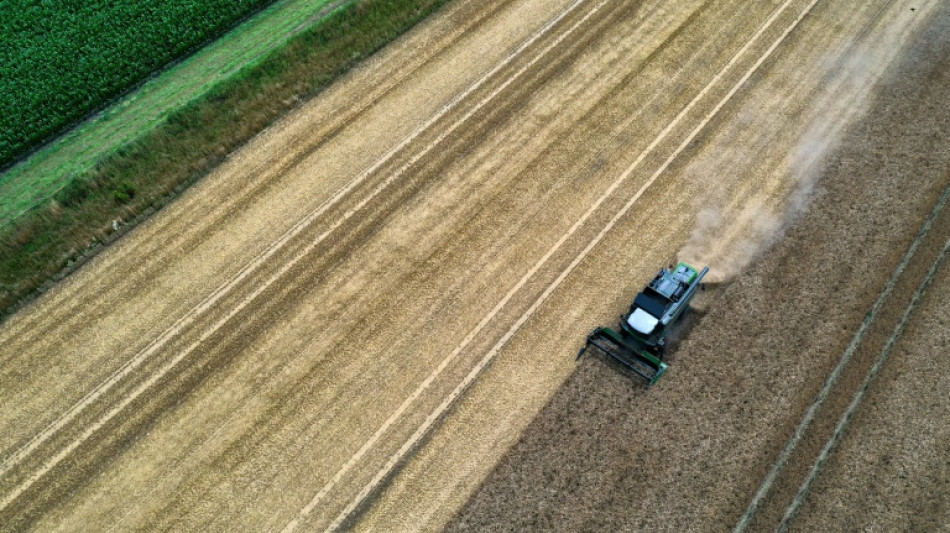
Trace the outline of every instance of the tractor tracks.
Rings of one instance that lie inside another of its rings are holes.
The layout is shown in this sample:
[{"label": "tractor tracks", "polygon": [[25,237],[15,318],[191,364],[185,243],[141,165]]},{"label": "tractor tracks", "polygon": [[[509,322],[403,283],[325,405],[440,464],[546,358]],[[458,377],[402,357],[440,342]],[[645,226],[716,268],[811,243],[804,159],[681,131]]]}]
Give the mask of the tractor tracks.
[{"label": "tractor tracks", "polygon": [[842,415],[832,436],[826,443],[792,502],[786,510],[778,527],[778,531],[786,531],[790,523],[807,497],[811,487],[825,463],[837,445],[847,428],[852,417],[867,394],[869,388],[880,372],[893,350],[897,342],[901,337],[906,329],[912,315],[919,307],[924,295],[933,281],[936,274],[950,252],[950,239],[948,239],[939,255],[935,260],[915,293],[911,302],[904,311],[900,321],[887,341],[848,407]]},{"label": "tractor tracks", "polygon": [[[735,527],[736,532],[761,529],[787,530],[823,466],[846,430],[849,422],[893,349],[950,249],[950,240],[944,242],[943,237],[950,234],[950,214],[944,209],[950,197],[950,182],[935,205],[848,344],[838,361],[770,469]],[[888,335],[882,334],[894,323]]]},{"label": "tractor tracks", "polygon": [[[795,17],[727,92],[686,136],[666,159],[584,247],[516,320],[504,334],[475,365],[465,377],[425,419],[417,429],[385,463],[327,528],[328,532],[340,528],[421,441],[531,317],[659,178],[742,88],[817,4],[819,0],[812,0]],[[777,7],[735,55],[638,156],[633,162],[588,209],[528,271],[447,357],[439,365],[348,461],[284,529],[285,533],[296,529],[322,501],[328,493],[429,387],[444,370],[506,307],[509,303],[568,241],[601,209],[606,201],[627,181],[694,109],[720,82],[785,12],[792,2],[788,0]]]},{"label": "tractor tracks", "polygon": [[[398,200],[422,185],[416,180],[402,178],[465,123],[477,114],[610,2],[603,0],[585,12],[578,9],[591,3],[587,0],[577,0],[506,56],[502,61],[462,92],[316,210],[301,220],[227,282],[220,286],[81,400],[0,464],[0,485],[5,488],[0,505],[0,514],[87,442],[140,401],[145,393],[175,378],[172,371],[191,358],[197,348],[215,338],[219,329],[233,320],[289,273],[311,265],[300,265],[301,260],[324,250],[319,262],[328,266],[333,264],[343,248],[339,241],[344,223],[356,223],[343,238],[363,238],[383,221],[379,219],[358,220],[354,217],[368,209],[378,215],[388,210],[380,208],[381,193],[398,184],[405,192],[385,199],[389,211],[399,204]],[[560,29],[541,50],[528,56],[524,64],[515,63],[550,34],[554,28]],[[64,429],[78,427],[78,435],[63,439]],[[254,288],[249,294],[235,294],[238,286]],[[263,266],[279,265],[274,272],[261,272]],[[37,463],[38,455],[51,456],[50,460]],[[424,147],[415,153],[407,149],[420,144]],[[102,416],[90,418],[92,412],[104,412]],[[193,362],[201,367],[211,362]],[[462,113],[452,121],[452,113]],[[173,354],[158,358],[167,351]]]},{"label": "tractor tracks", "polygon": [[[152,240],[133,250],[124,250],[125,254],[141,254],[158,257],[148,268],[132,273],[122,285],[116,285],[103,289],[98,300],[64,300],[56,309],[58,320],[48,322],[42,327],[31,326],[16,332],[23,342],[36,342],[49,337],[52,332],[66,324],[77,323],[104,315],[108,310],[107,302],[134,296],[140,285],[170,267],[173,257],[160,254],[163,249],[172,248],[184,253],[193,252],[207,236],[229,222],[228,217],[243,210],[267,192],[281,185],[281,177],[302,164],[367,113],[384,98],[394,92],[400,85],[423,69],[435,58],[453,43],[479,30],[493,17],[504,2],[495,0],[471,17],[459,16],[468,23],[427,49],[392,76],[383,76],[379,83],[373,86],[374,90],[360,95],[359,101],[340,112],[336,109],[321,110],[329,119],[320,123],[317,131],[309,130],[296,131],[292,137],[283,143],[292,146],[304,146],[301,150],[281,152],[275,157],[253,162],[251,168],[241,169],[247,180],[240,183],[240,190],[230,192],[233,201],[224,204],[191,208],[179,216],[210,218],[211,222],[184,233],[168,230],[174,220],[153,220],[158,227],[148,229],[152,233],[169,237]],[[0,354],[0,362],[7,364],[15,360],[16,352]],[[177,322],[162,333],[181,328]],[[329,199],[317,208],[322,209],[334,202]],[[109,257],[109,262],[114,264],[120,257]],[[309,143],[303,141],[315,137],[317,142]],[[216,288],[218,293],[226,283]],[[343,188],[353,184],[355,178]],[[295,226],[286,232],[294,231]],[[2,470],[5,461],[0,464]]]}]

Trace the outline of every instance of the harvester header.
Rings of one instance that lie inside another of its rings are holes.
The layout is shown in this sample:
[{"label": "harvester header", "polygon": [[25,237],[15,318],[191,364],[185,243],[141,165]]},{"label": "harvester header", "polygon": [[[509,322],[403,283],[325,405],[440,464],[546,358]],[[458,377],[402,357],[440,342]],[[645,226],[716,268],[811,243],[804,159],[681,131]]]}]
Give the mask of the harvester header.
[{"label": "harvester header", "polygon": [[592,346],[600,350],[652,384],[659,380],[668,367],[663,361],[666,335],[689,305],[709,267],[705,267],[700,271],[685,262],[681,262],[674,268],[662,268],[657,275],[635,298],[628,312],[621,316],[619,332],[607,327],[599,327],[593,330],[578,355],[578,359]]}]

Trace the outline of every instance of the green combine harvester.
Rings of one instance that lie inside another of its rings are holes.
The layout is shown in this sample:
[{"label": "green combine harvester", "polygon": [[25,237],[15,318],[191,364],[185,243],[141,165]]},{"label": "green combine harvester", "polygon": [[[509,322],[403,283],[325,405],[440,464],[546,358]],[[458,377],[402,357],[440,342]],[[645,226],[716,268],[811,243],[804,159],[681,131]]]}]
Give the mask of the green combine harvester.
[{"label": "green combine harvester", "polygon": [[667,369],[667,364],[663,362],[666,335],[670,332],[672,326],[687,308],[709,267],[705,267],[700,271],[685,262],[680,262],[674,269],[662,268],[659,273],[635,298],[628,313],[621,316],[620,331],[598,326],[588,337],[585,346],[579,351],[578,359],[592,346],[602,351],[648,381],[650,386],[656,383]]}]

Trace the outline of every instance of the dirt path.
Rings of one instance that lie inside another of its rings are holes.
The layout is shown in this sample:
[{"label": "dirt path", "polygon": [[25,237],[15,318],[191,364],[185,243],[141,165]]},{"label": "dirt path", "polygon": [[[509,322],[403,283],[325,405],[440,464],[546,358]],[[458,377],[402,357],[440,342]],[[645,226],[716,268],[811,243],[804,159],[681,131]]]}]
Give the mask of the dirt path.
[{"label": "dirt path", "polygon": [[[572,356],[587,329],[610,319],[634,291],[691,238],[696,220],[716,214],[715,247],[695,250],[722,264],[725,252],[780,225],[788,201],[809,189],[817,155],[861,111],[870,86],[930,17],[937,2],[924,2],[912,12],[889,2],[780,1],[750,4],[736,0],[678,2],[599,0],[456,3],[234,156],[218,172],[0,328],[0,403],[17,407],[0,411],[0,523],[11,529],[208,529],[438,528],[447,522],[555,392],[599,367],[590,362],[575,376]],[[893,180],[866,189],[838,225],[890,210],[894,242],[870,233],[841,235],[839,245],[866,247],[855,268],[877,273],[878,261],[914,234],[937,192],[932,175],[919,172],[900,184],[916,194],[895,194]],[[645,396],[622,379],[599,376],[644,403],[656,393],[695,403],[697,382],[710,386],[688,343],[676,358],[676,379]],[[768,363],[740,375],[761,392],[777,379],[790,400],[806,397],[814,383],[806,360],[790,380],[773,353]],[[836,346],[869,297],[867,277],[836,281],[860,295],[815,343]],[[745,309],[736,284],[713,306],[750,322],[766,307]],[[826,257],[832,242],[791,239],[796,262]],[[763,434],[737,451],[755,456],[769,437]],[[792,288],[808,279],[800,268],[786,275]],[[793,420],[777,410],[760,423]]]}]

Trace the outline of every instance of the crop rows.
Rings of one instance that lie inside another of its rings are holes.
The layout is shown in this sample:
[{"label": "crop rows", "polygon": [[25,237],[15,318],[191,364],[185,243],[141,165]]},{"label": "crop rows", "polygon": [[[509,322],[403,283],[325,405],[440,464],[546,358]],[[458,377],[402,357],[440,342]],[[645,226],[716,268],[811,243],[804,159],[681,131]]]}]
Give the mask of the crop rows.
[{"label": "crop rows", "polygon": [[0,321],[13,309],[15,303],[28,296],[59,273],[68,272],[95,251],[96,245],[110,241],[114,219],[132,223],[159,208],[219,163],[229,153],[292,108],[301,99],[316,94],[348,70],[446,3],[449,0],[362,0],[358,2],[345,2],[257,63],[248,66],[173,113],[151,132],[104,157],[94,168],[71,179],[50,201],[37,206],[0,229]]},{"label": "crop rows", "polygon": [[0,0],[0,168],[139,83],[151,73],[200,46],[273,0],[127,0],[122,2],[58,0]]}]

